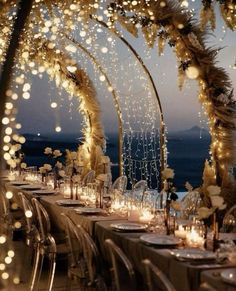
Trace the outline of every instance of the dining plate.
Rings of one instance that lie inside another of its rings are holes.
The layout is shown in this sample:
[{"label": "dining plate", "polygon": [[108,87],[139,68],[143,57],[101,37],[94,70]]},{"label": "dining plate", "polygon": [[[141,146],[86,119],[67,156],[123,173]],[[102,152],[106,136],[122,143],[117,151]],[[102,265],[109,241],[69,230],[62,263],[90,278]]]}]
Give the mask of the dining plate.
[{"label": "dining plate", "polygon": [[67,199],[63,199],[61,200],[57,200],[56,203],[61,206],[79,206],[83,205],[83,203],[77,200]]},{"label": "dining plate", "polygon": [[175,256],[177,259],[189,261],[207,260],[215,260],[216,258],[216,254],[212,252],[199,249],[194,249],[194,248],[192,249],[185,249],[175,250],[171,250],[171,254]]},{"label": "dining plate", "polygon": [[149,234],[145,234],[147,235],[142,235],[140,238],[141,241],[148,244],[152,245],[163,246],[175,246],[181,243],[181,240],[177,238],[168,236],[167,235]]},{"label": "dining plate", "polygon": [[24,181],[19,181],[15,180],[15,181],[10,182],[10,184],[16,186],[29,185],[29,183]]},{"label": "dining plate", "polygon": [[103,213],[104,211],[103,209],[99,208],[83,207],[78,207],[80,208],[76,208],[75,211],[80,214],[93,214],[91,215]]},{"label": "dining plate", "polygon": [[147,229],[147,225],[134,223],[117,223],[109,225],[115,230],[120,231],[143,231]]},{"label": "dining plate", "polygon": [[221,272],[220,275],[223,281],[224,281],[231,284],[236,285],[236,268],[230,268],[232,269],[227,269]]},{"label": "dining plate", "polygon": [[42,185],[36,184],[24,184],[26,185],[21,185],[20,188],[24,190],[30,190],[30,191],[42,189]]},{"label": "dining plate", "polygon": [[41,195],[48,195],[55,194],[55,191],[54,190],[44,189],[41,189],[32,191],[34,194]]}]

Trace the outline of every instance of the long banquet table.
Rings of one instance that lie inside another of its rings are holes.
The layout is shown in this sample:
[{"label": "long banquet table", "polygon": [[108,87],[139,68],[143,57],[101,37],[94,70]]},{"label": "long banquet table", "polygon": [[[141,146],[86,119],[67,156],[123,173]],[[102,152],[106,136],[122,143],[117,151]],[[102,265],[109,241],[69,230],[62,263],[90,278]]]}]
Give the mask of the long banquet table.
[{"label": "long banquet table", "polygon": [[[64,207],[56,204],[56,200],[63,199],[63,194],[40,196],[40,201],[44,206],[49,214],[53,230],[53,231],[65,232],[65,227],[64,220],[60,213],[66,213],[76,224],[80,224],[94,239],[98,246],[104,259],[107,260],[107,253],[104,247],[104,240],[108,238],[112,239],[126,254],[133,264],[138,273],[143,274],[142,260],[148,258],[156,265],[167,275],[177,290],[182,291],[194,291],[198,289],[201,279],[201,274],[203,271],[215,269],[219,268],[232,267],[232,265],[226,264],[225,265],[214,263],[209,264],[204,263],[184,262],[177,260],[170,254],[170,249],[164,248],[158,248],[146,245],[140,242],[139,238],[143,233],[125,233],[113,231],[110,225],[111,223],[124,222],[128,220],[126,218],[115,215],[83,215],[76,213],[73,207]],[[34,196],[32,192],[23,190],[9,183],[5,183],[6,189],[13,192],[15,201],[16,199],[17,202],[18,192],[24,192],[30,199]]]}]

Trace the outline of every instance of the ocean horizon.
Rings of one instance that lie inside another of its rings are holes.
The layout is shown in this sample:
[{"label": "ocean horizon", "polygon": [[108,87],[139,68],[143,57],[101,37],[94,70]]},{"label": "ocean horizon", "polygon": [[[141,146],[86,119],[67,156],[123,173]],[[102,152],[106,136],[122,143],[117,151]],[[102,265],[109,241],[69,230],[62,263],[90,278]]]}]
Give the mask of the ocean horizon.
[{"label": "ocean horizon", "polygon": [[[174,183],[178,191],[183,191],[186,190],[184,186],[187,180],[194,187],[200,186],[202,182],[202,174],[205,160],[209,158],[209,154],[210,138],[208,133],[205,129],[201,134],[198,127],[193,127],[192,129],[180,132],[176,132],[168,134],[168,141],[167,145],[168,151],[168,166],[174,169],[175,173]],[[41,166],[45,163],[49,162],[48,157],[44,153],[44,148],[48,146],[54,149],[59,149],[64,153],[66,149],[72,150],[76,150],[81,141],[81,137],[75,134],[44,134],[39,136],[34,134],[23,134],[26,138],[26,142],[23,146],[22,149],[25,154],[25,161],[28,166]],[[106,152],[105,154],[109,156],[112,164],[112,171],[113,181],[119,176],[118,166],[118,135],[114,133],[109,133],[107,136],[107,141]]]}]

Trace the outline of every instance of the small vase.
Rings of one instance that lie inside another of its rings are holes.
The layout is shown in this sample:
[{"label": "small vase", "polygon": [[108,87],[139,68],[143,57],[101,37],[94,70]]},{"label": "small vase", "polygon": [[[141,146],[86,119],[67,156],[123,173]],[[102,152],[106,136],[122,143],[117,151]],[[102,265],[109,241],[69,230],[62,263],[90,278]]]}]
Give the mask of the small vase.
[{"label": "small vase", "polygon": [[218,247],[219,235],[219,225],[217,219],[217,215],[215,212],[213,215],[213,225],[212,223],[213,231],[213,252],[215,252],[216,251]]},{"label": "small vase", "polygon": [[170,201],[168,200],[167,199],[166,204],[164,211],[164,217],[166,230],[166,234],[169,235],[170,235],[171,231],[170,233]]}]

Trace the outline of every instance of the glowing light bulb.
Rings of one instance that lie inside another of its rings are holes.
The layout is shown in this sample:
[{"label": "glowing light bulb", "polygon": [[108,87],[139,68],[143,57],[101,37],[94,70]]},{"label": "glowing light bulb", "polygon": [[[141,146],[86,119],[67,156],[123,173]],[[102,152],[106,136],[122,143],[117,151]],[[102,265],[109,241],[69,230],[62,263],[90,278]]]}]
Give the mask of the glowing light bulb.
[{"label": "glowing light bulb", "polygon": [[5,195],[7,199],[12,199],[13,197],[13,193],[11,191],[7,191]]},{"label": "glowing light bulb", "polygon": [[9,274],[7,272],[3,272],[1,276],[3,280],[7,280],[9,278]]},{"label": "glowing light bulb", "polygon": [[56,102],[52,102],[51,104],[51,108],[57,108],[58,104]]},{"label": "glowing light bulb", "polygon": [[6,236],[5,235],[1,235],[0,238],[0,244],[4,244],[6,241]]},{"label": "glowing light bulb", "polygon": [[187,71],[185,71],[188,78],[191,79],[197,79],[200,73],[198,68],[194,66],[190,66],[185,70]]},{"label": "glowing light bulb", "polygon": [[9,250],[8,253],[9,258],[10,257],[14,257],[15,255],[15,254],[13,250]]},{"label": "glowing light bulb", "polygon": [[28,210],[25,211],[25,215],[27,218],[31,218],[32,216],[32,211]]},{"label": "glowing light bulb", "polygon": [[61,130],[62,130],[60,126],[56,126],[55,129],[56,132],[61,132]]},{"label": "glowing light bulb", "polygon": [[101,82],[102,80],[102,82],[106,80],[104,79],[106,79],[104,75],[101,75],[99,78]]}]

